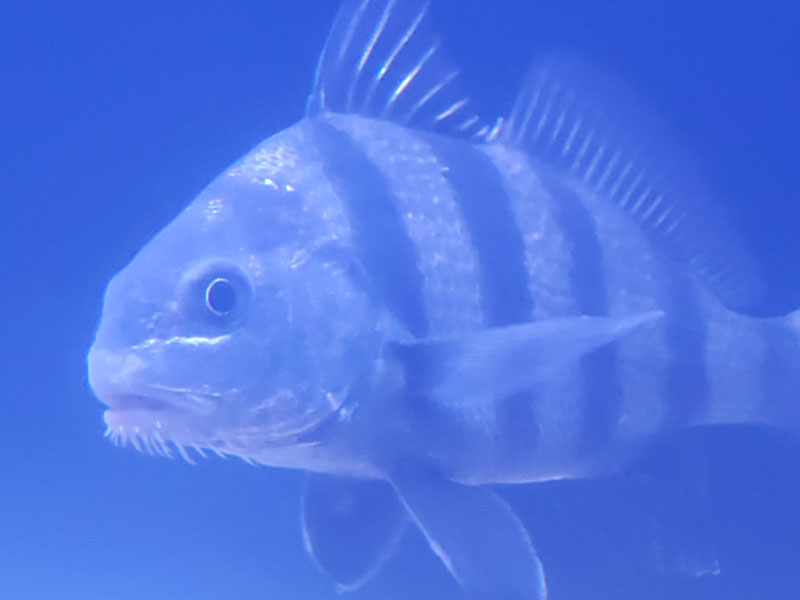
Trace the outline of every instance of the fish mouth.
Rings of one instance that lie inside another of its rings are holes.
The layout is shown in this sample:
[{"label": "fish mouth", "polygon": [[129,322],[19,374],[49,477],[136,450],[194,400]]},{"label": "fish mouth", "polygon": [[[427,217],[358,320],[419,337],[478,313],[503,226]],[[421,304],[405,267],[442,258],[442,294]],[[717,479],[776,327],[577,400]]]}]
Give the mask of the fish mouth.
[{"label": "fish mouth", "polygon": [[153,397],[139,394],[114,394],[103,397],[101,401],[108,406],[107,410],[115,412],[138,411],[144,410],[157,412],[166,410],[170,407],[167,402]]},{"label": "fish mouth", "polygon": [[205,414],[210,412],[219,404],[222,394],[202,386],[200,389],[170,385],[153,381],[145,382],[144,379],[151,379],[155,376],[148,371],[146,362],[132,352],[113,352],[93,345],[87,358],[89,375],[89,383],[98,399],[108,406],[109,412],[162,412],[168,410],[182,410]]},{"label": "fish mouth", "polygon": [[102,394],[99,399],[108,406],[107,412],[121,413],[134,411],[141,412],[163,412],[171,410],[183,410],[195,413],[207,413],[212,411],[217,405],[219,394],[208,392],[203,392],[187,389],[162,386],[155,386],[144,391]]}]

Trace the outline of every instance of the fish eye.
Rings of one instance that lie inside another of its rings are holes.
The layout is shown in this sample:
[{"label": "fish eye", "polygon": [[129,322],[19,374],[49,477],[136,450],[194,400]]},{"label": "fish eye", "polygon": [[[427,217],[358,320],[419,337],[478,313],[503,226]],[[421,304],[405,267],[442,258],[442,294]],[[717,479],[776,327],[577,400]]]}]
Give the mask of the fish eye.
[{"label": "fish eye", "polygon": [[252,284],[246,273],[233,262],[222,260],[212,260],[192,268],[183,277],[180,284],[179,296],[183,312],[190,318],[206,321],[216,325],[227,326],[238,322],[245,316],[253,294]]},{"label": "fish eye", "polygon": [[237,299],[237,293],[234,284],[227,279],[222,277],[218,277],[209,283],[205,293],[205,300],[206,306],[210,311],[216,315],[223,316],[230,314],[235,308]]}]

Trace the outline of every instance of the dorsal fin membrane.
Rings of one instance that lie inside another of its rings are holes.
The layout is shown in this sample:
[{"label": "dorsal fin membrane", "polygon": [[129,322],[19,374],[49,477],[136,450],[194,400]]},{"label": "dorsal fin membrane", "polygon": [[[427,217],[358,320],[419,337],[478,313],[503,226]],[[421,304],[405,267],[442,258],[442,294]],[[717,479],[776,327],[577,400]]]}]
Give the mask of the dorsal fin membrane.
[{"label": "dorsal fin membrane", "polygon": [[673,144],[624,87],[571,58],[560,56],[540,60],[534,66],[500,135],[499,140],[525,148],[538,160],[569,172],[597,195],[616,204],[629,213],[650,238],[670,256],[684,264],[730,309],[748,311],[763,303],[764,290],[757,268],[738,233],[729,223],[721,206],[711,200],[702,178],[696,175]]},{"label": "dorsal fin membrane", "polygon": [[383,119],[407,126],[469,138],[485,132],[486,128],[471,108],[469,100],[458,87],[458,71],[443,54],[439,39],[429,30],[428,0],[345,0],[335,20],[319,61],[307,107],[307,115],[312,116],[328,111],[354,114]]}]

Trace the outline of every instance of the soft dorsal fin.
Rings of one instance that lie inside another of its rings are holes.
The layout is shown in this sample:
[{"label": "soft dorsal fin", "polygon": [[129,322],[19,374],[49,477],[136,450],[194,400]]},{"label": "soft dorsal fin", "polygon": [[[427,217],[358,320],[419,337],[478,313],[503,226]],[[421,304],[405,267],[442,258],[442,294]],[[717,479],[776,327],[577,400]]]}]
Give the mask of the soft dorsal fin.
[{"label": "soft dorsal fin", "polygon": [[458,85],[458,71],[443,54],[439,39],[429,30],[428,0],[345,0],[335,20],[319,60],[306,113],[311,116],[328,111],[354,114],[383,119],[407,126],[466,137],[478,135],[486,130]]},{"label": "soft dorsal fin", "polygon": [[525,148],[538,160],[569,172],[591,191],[623,208],[666,254],[686,265],[728,307],[738,310],[753,309],[763,302],[764,289],[756,266],[738,233],[730,224],[721,206],[712,200],[706,186],[665,133],[623,86],[572,58],[558,56],[540,60],[534,66],[500,135],[502,141]]}]

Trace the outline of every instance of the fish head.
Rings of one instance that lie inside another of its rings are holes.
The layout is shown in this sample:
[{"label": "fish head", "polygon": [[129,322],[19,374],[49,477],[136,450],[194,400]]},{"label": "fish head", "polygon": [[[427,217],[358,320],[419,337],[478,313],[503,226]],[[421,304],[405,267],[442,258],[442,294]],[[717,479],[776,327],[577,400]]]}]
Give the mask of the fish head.
[{"label": "fish head", "polygon": [[[377,312],[367,290],[361,285],[347,244],[339,240],[316,210],[309,210],[303,177],[293,165],[278,158],[292,146],[278,135],[258,147],[211,183],[176,219],[155,236],[107,286],[100,323],[88,356],[89,382],[98,398],[107,405],[104,416],[111,439],[164,453],[164,445],[207,447],[223,453],[263,456],[264,449],[291,446],[341,407],[375,357]],[[253,167],[270,163],[269,177]]]}]

